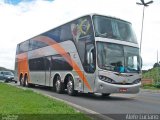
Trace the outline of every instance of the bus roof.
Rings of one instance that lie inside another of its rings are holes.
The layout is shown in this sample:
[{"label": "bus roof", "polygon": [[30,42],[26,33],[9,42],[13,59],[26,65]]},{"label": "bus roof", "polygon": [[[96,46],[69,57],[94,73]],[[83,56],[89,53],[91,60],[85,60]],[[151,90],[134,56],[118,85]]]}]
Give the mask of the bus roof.
[{"label": "bus roof", "polygon": [[18,45],[26,41],[38,36],[39,35],[49,31],[53,29],[57,28],[66,24],[77,19],[78,19],[82,17],[89,16],[93,17],[91,16],[97,15],[106,17],[118,20],[126,22],[130,24],[131,24],[131,23],[125,20],[115,17],[107,15],[105,15],[94,13],[89,13],[91,14],[86,14],[75,18],[66,22],[63,24],[58,25],[53,28],[52,28],[48,30],[38,34],[32,37],[17,44]]}]

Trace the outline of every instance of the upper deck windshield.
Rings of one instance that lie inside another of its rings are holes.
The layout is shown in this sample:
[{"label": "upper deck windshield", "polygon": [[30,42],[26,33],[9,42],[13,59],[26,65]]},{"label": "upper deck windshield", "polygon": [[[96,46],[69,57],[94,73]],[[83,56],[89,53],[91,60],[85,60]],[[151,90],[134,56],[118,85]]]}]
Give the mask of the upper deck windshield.
[{"label": "upper deck windshield", "polygon": [[118,72],[123,73],[135,73],[140,72],[141,65],[140,65],[139,48],[138,48],[127,46],[117,44],[101,42],[97,42],[97,50],[98,66],[102,69]]},{"label": "upper deck windshield", "polygon": [[131,23],[127,22],[121,20],[108,17],[96,15],[94,17],[93,15],[93,20],[94,24],[95,32],[96,37],[101,37],[115,39],[129,42],[136,43],[137,43],[136,37],[132,29]]}]

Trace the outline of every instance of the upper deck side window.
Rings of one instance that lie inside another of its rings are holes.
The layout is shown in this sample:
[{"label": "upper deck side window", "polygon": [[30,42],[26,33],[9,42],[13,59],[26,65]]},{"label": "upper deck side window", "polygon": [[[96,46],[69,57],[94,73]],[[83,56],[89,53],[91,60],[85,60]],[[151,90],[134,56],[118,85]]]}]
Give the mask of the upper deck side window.
[{"label": "upper deck side window", "polygon": [[28,40],[26,41],[21,43],[17,45],[17,48],[16,53],[18,54],[23,53],[28,51],[29,47],[29,41]]}]

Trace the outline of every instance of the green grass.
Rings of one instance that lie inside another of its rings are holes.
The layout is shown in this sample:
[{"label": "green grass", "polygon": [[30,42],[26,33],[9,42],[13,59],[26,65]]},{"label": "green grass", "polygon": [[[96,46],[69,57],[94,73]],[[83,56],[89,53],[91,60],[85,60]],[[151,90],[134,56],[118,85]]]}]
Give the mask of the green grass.
[{"label": "green grass", "polygon": [[0,117],[2,117],[6,115],[18,115],[18,120],[21,119],[27,119],[31,120],[35,119],[40,120],[46,119],[46,120],[55,118],[54,119],[54,120],[61,119],[70,120],[74,119],[83,120],[87,120],[90,118],[77,111],[71,107],[62,102],[55,100],[52,99],[47,97],[33,92],[34,91],[28,90],[23,90],[3,83],[0,83],[0,115],[3,115]]},{"label": "green grass", "polygon": [[156,90],[160,90],[159,88],[155,87],[155,85],[149,84],[148,85],[144,85],[143,84],[142,89],[147,89]]}]

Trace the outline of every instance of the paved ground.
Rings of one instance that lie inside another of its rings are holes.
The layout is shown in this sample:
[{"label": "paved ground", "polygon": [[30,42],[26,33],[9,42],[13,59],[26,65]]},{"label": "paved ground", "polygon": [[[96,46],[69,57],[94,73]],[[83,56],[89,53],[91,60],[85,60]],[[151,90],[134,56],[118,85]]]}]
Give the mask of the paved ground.
[{"label": "paved ground", "polygon": [[98,112],[103,114],[107,114],[112,113],[110,114],[123,113],[159,113],[160,111],[160,93],[141,92],[139,94],[135,95],[130,95],[114,94],[109,97],[103,98],[99,95],[80,94],[79,95],[75,97],[69,96],[66,94],[59,94],[49,91],[45,89],[36,88],[37,90],[56,97],[59,98],[63,99],[82,106],[85,107],[90,108],[90,109]]},{"label": "paved ground", "polygon": [[121,115],[126,118],[126,115],[140,114],[159,114],[158,117],[159,120],[160,118],[160,92],[155,92],[143,90],[141,90],[141,92],[137,94],[127,94],[129,95],[123,94],[113,94],[109,97],[103,98],[99,95],[97,93],[96,95],[90,94],[84,94],[80,93],[79,95],[75,97],[67,95],[66,93],[64,94],[58,94],[54,92],[51,91],[51,89],[44,87],[34,87],[36,88],[31,88],[33,89],[44,94],[45,94],[56,97],[57,98],[62,99],[69,102],[73,103],[91,110],[105,115],[110,117],[114,119],[120,120],[119,117]]}]

